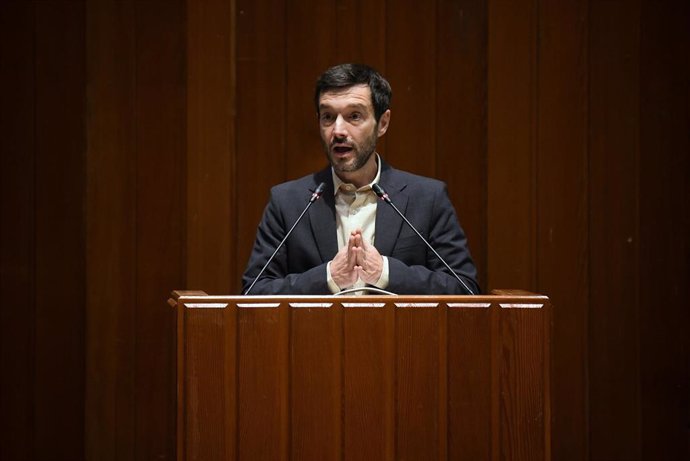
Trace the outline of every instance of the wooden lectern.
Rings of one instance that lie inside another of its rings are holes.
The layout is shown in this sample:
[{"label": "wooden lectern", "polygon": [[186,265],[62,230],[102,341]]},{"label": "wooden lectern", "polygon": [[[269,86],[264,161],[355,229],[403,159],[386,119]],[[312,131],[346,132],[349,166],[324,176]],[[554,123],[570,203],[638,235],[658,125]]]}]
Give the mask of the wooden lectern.
[{"label": "wooden lectern", "polygon": [[202,292],[174,292],[170,303],[177,309],[177,461],[256,460],[550,460],[550,352],[551,306],[547,297],[522,292],[497,291],[488,296],[351,296],[347,297],[209,296]]}]

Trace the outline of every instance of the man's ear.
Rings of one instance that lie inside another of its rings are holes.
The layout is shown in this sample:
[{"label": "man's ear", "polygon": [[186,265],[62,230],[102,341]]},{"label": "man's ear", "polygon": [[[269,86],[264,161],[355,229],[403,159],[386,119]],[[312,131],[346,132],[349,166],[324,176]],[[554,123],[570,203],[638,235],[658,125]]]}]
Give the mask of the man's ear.
[{"label": "man's ear", "polygon": [[378,124],[378,137],[379,137],[383,136],[386,132],[388,128],[390,121],[391,113],[390,108],[383,113],[379,119]]}]

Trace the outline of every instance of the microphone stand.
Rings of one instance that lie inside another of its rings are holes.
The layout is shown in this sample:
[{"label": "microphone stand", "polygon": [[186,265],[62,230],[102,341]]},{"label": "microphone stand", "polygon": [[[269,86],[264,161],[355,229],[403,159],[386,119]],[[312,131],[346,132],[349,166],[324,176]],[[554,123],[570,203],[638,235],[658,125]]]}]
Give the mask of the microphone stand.
[{"label": "microphone stand", "polygon": [[248,295],[251,290],[269,265],[297,225],[313,203],[321,197],[325,188],[325,183],[321,182],[313,192],[311,198],[302,212],[272,254],[248,288],[243,294]]},{"label": "microphone stand", "polygon": [[391,200],[383,188],[378,184],[373,184],[372,189],[376,194],[380,198],[391,206],[397,213],[417,235],[452,274],[461,284],[470,295],[474,295],[475,294],[468,286],[449,265],[437,252],[431,245],[410,222]]}]

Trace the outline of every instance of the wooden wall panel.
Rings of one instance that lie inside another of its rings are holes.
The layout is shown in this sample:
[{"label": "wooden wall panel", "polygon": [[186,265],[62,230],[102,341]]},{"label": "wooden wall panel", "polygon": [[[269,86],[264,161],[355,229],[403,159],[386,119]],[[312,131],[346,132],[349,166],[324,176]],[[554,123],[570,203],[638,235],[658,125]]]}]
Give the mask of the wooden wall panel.
[{"label": "wooden wall panel", "polygon": [[89,77],[87,89],[87,218],[86,345],[87,349],[86,400],[86,459],[121,460],[136,459],[135,390],[135,368],[136,348],[134,338],[136,327],[136,168],[135,57],[136,53],[135,12],[133,1],[103,1],[87,3],[87,73]]},{"label": "wooden wall panel", "polygon": [[[321,169],[328,165],[319,137],[319,128],[313,101],[314,85],[319,75],[330,66],[334,64],[336,45],[336,33],[338,18],[335,1],[311,0],[303,0],[299,2],[286,2],[286,21],[284,41],[285,51],[285,66],[284,70],[285,90],[284,96],[286,113],[285,123],[286,139],[284,156],[285,180],[297,178]],[[308,198],[307,190],[304,197]]]},{"label": "wooden wall panel", "polygon": [[690,401],[690,341],[687,334],[690,321],[687,296],[690,273],[688,187],[690,167],[690,106],[688,102],[688,83],[690,79],[690,64],[687,53],[690,42],[690,5],[686,2],[657,2],[643,1],[642,6],[640,36],[640,157],[639,202],[640,273],[639,277],[640,325],[640,398],[643,459],[679,459],[690,456],[688,441],[688,428]]},{"label": "wooden wall panel", "polygon": [[30,459],[34,457],[34,394],[35,266],[35,147],[35,37],[34,4],[26,2],[1,2],[0,7],[0,149],[0,390],[0,459]]},{"label": "wooden wall panel", "polygon": [[537,158],[536,168],[537,206],[537,291],[548,295],[555,306],[553,336],[553,397],[555,401],[553,427],[554,438],[553,455],[555,459],[585,459],[588,455],[587,424],[587,320],[589,295],[588,228],[588,169],[587,42],[587,6],[583,1],[540,1],[539,8],[540,27],[538,83]]},{"label": "wooden wall panel", "polygon": [[180,264],[183,250],[182,229],[184,217],[181,212],[185,139],[185,107],[184,38],[184,4],[115,2],[92,5],[87,12],[89,73],[93,82],[89,90],[88,198],[87,203],[88,222],[87,293],[88,300],[87,423],[87,455],[121,459],[170,458],[174,452],[174,399],[172,349],[172,314],[160,300],[174,286],[184,282]]},{"label": "wooden wall panel", "polygon": [[1,397],[2,433],[0,456],[4,459],[83,459],[84,296],[83,193],[83,147],[84,129],[82,121],[84,99],[83,6],[82,2],[54,2],[47,5],[13,1],[2,6],[2,109],[0,117],[2,145],[2,225],[0,229],[0,288],[2,295],[1,367],[2,373]]},{"label": "wooden wall panel", "polygon": [[435,176],[437,154],[435,125],[436,121],[436,23],[437,19],[436,2],[418,2],[408,1],[396,2],[395,7],[388,6],[386,18],[386,64],[385,75],[393,89],[391,127],[387,134],[386,149],[386,159],[396,168],[427,176]]},{"label": "wooden wall panel", "polygon": [[385,0],[335,0],[336,13],[334,55],[332,64],[351,62],[368,64],[383,73],[385,69],[386,59],[386,13],[387,9]]},{"label": "wooden wall panel", "polygon": [[85,184],[84,127],[85,83],[84,2],[37,2],[35,13],[36,46],[35,163],[35,259],[34,402],[35,460],[84,459],[84,366],[85,360],[84,329],[85,297],[83,288],[85,279],[85,233],[84,200]]},{"label": "wooden wall panel", "polygon": [[467,235],[472,254],[479,273],[480,286],[486,287],[486,247],[487,215],[486,211],[487,169],[486,157],[487,141],[487,4],[482,2],[444,0],[438,2],[436,29],[436,76],[435,125],[437,153],[434,176],[446,182],[450,198],[456,209],[462,226]]},{"label": "wooden wall panel", "polygon": [[186,7],[184,1],[161,0],[136,3],[135,116],[138,121],[135,134],[136,189],[136,303],[126,306],[134,311],[135,327],[133,332],[135,385],[134,393],[136,460],[173,458],[175,445],[174,431],[175,399],[173,350],[174,316],[167,304],[159,302],[175,287],[185,283],[183,253],[185,246],[183,235],[185,220],[183,209],[186,139],[186,74],[180,70],[185,68],[185,35]]},{"label": "wooden wall panel", "polygon": [[486,244],[487,260],[485,289],[510,288],[535,289],[536,256],[535,225],[536,215],[535,202],[535,154],[537,75],[537,12],[534,0],[523,0],[519,2],[493,0],[488,2],[488,86],[487,183],[486,201],[487,225]]},{"label": "wooden wall panel", "polygon": [[186,158],[186,209],[178,209],[179,216],[186,216],[186,258],[187,262],[186,287],[199,289],[211,293],[234,293],[239,291],[239,267],[236,250],[250,244],[238,236],[236,194],[245,184],[235,187],[236,181],[244,176],[234,174],[235,165],[248,169],[236,156],[235,103],[237,91],[235,83],[235,1],[216,0],[200,2],[187,1],[187,45],[176,51],[181,59],[186,55],[187,81],[187,135]]},{"label": "wooden wall panel", "polygon": [[633,289],[638,281],[639,236],[637,226],[638,215],[639,105],[639,43],[640,5],[638,1],[592,2],[589,13],[589,221],[590,295],[588,321],[589,339],[588,368],[590,376],[597,377],[588,383],[589,401],[589,433],[591,459],[599,460],[620,459],[640,459],[639,344],[639,315],[638,292]]},{"label": "wooden wall panel", "polygon": [[235,268],[237,276],[233,281],[234,292],[239,293],[241,286],[239,280],[245,269],[256,235],[256,228],[268,199],[270,187],[285,180],[285,159],[287,114],[286,109],[286,56],[285,52],[286,8],[284,0],[237,0],[235,37],[237,50],[236,77],[236,150],[234,161],[236,174],[232,179],[237,195],[234,223],[236,254]]},{"label": "wooden wall panel", "polygon": [[[385,0],[335,0],[336,12],[334,56],[330,64],[349,63],[362,63],[371,66],[386,76],[386,64],[387,6]],[[388,134],[378,140],[377,151],[382,157],[386,159],[386,142]],[[319,71],[323,72],[325,68]]]}]

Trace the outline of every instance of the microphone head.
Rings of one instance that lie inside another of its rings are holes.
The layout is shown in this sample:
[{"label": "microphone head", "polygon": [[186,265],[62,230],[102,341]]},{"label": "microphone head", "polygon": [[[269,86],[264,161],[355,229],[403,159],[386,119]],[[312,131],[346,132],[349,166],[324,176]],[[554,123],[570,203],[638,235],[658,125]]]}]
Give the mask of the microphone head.
[{"label": "microphone head", "polygon": [[392,206],[392,202],[390,199],[388,195],[382,187],[377,183],[376,183],[372,185],[372,189],[378,197],[387,203],[391,204]]},{"label": "microphone head", "polygon": [[325,189],[325,182],[321,182],[314,191],[314,194],[321,196],[323,193]]},{"label": "microphone head", "polygon": [[375,183],[372,185],[372,189],[378,197],[383,199],[385,197],[386,193],[384,189],[377,183]]},{"label": "microphone head", "polygon": [[323,193],[325,189],[325,183],[321,182],[316,188],[313,192],[311,197],[309,201],[310,201],[310,203],[315,201],[319,199]]}]

